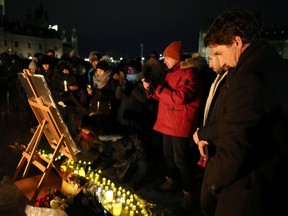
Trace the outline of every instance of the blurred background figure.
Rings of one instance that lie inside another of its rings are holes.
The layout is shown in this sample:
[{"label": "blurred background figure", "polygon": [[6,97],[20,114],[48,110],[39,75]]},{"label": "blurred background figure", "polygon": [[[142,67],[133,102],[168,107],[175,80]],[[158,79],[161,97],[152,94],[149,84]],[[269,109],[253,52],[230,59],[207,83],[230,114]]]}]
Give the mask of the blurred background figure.
[{"label": "blurred background figure", "polygon": [[120,103],[117,114],[117,119],[121,124],[138,129],[140,131],[146,131],[146,125],[145,119],[149,116],[146,109],[146,103],[148,100],[146,96],[146,93],[143,87],[141,80],[143,78],[142,67],[140,60],[131,60],[128,64],[128,68],[126,73],[119,73],[114,75],[114,78],[118,80],[118,84],[115,92],[116,98],[120,100]]},{"label": "blurred background figure", "polygon": [[92,85],[93,83],[93,78],[92,78],[94,73],[96,70],[97,63],[100,61],[101,57],[100,53],[97,51],[91,51],[88,57],[89,59],[89,61],[91,65],[87,72],[87,84]]},{"label": "blurred background figure", "polygon": [[38,73],[44,76],[46,81],[49,87],[51,84],[52,79],[54,71],[54,70],[51,57],[47,55],[42,55],[39,60],[40,63],[40,67]]},{"label": "blurred background figure", "polygon": [[86,89],[81,88],[77,79],[77,77],[73,72],[71,63],[64,60],[60,60],[57,64],[55,68],[54,75],[52,80],[50,89],[54,100],[62,116],[63,120],[66,124],[73,138],[77,134],[80,122],[78,114],[79,110],[85,113],[85,105],[87,101],[87,96]]},{"label": "blurred background figure", "polygon": [[28,66],[29,72],[32,74],[37,74],[39,70],[38,59],[39,58],[33,57]]},{"label": "blurred background figure", "polygon": [[114,118],[116,119],[116,117],[118,106],[117,100],[115,96],[115,91],[117,83],[116,82],[112,77],[113,77],[113,69],[108,65],[110,64],[106,61],[99,61],[97,64],[95,72],[93,74],[92,81],[92,85],[88,87],[88,91],[90,96],[90,100],[89,105],[88,114],[103,113],[110,115]]}]

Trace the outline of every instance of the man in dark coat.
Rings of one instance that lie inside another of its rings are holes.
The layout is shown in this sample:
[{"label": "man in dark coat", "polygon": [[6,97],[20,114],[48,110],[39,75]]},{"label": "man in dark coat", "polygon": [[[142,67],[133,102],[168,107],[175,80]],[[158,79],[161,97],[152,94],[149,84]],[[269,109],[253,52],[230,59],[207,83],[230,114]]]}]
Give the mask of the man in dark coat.
[{"label": "man in dark coat", "polygon": [[[201,207],[205,215],[222,216],[241,215],[245,216],[260,215],[279,215],[287,205],[287,199],[279,197],[287,197],[287,175],[284,170],[287,169],[287,151],[288,147],[287,136],[287,94],[288,66],[287,61],[283,60],[274,47],[266,41],[261,39],[261,28],[254,16],[247,11],[237,10],[231,10],[219,15],[210,27],[204,40],[205,46],[212,48],[214,54],[218,56],[221,65],[229,68],[225,81],[217,97],[214,107],[210,107],[211,113],[208,117],[206,126],[197,131],[197,136],[193,136],[203,157],[208,157],[201,194]],[[211,127],[211,121],[214,125],[213,130],[205,130],[205,127]],[[208,155],[204,153],[203,147],[208,146]]]}]

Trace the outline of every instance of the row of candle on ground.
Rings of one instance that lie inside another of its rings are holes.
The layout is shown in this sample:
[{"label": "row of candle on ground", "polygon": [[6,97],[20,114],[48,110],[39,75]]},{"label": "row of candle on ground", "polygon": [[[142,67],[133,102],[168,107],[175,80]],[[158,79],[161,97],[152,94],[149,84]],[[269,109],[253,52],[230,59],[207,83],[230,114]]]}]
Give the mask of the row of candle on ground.
[{"label": "row of candle on ground", "polygon": [[126,206],[121,203],[118,203],[114,202],[116,203],[111,203],[105,204],[103,205],[105,209],[111,213],[112,213],[113,216],[148,216],[150,215],[146,209],[143,209],[140,211],[133,207],[132,208],[126,205]]},{"label": "row of candle on ground", "polygon": [[[101,173],[101,170],[98,172],[98,170],[92,170],[91,165],[91,161],[87,161],[83,160],[75,161],[69,158],[67,160],[63,162],[60,166],[60,169],[64,172],[72,172],[83,177],[85,177],[89,180],[95,179],[94,178],[94,176],[95,174],[97,178],[97,171],[98,173],[98,174]],[[47,159],[51,159],[52,157],[52,153],[47,154],[45,151],[40,149],[38,152],[41,156],[47,158]],[[62,158],[63,154],[60,154],[54,161],[59,160]]]},{"label": "row of candle on ground", "polygon": [[134,196],[130,191],[126,189],[121,187],[117,187],[111,180],[106,178],[102,176],[102,170],[95,170],[95,174],[92,170],[85,175],[85,173],[80,171],[84,169],[82,169],[75,171],[74,169],[74,173],[84,177],[84,175],[90,182],[90,186],[91,184],[98,189],[94,192],[98,199],[108,211],[112,211],[115,203],[121,204],[121,209],[123,206],[123,211],[127,213],[128,210],[129,215],[146,215],[147,211],[145,207],[141,202],[134,200]]},{"label": "row of candle on ground", "polygon": [[130,192],[125,190],[120,187],[119,186],[118,190],[115,188],[113,188],[117,190],[106,190],[98,186],[94,185],[90,189],[92,193],[96,193],[95,194],[98,198],[99,202],[101,202],[105,209],[109,210],[108,211],[113,213],[113,215],[127,215],[131,216],[136,215],[143,215],[147,216],[149,215],[147,210],[143,204],[139,201],[135,200],[133,194],[130,194]]},{"label": "row of candle on ground", "polygon": [[[121,186],[117,188],[111,180],[101,176],[101,170],[92,170],[90,164],[91,166],[91,161],[75,161],[69,158],[59,166],[63,172],[72,172],[81,176],[85,177],[89,180],[93,182],[97,189],[95,193],[99,200],[108,211],[112,211],[113,215],[148,215],[148,212],[143,204],[139,202],[139,201],[135,203],[134,196],[130,192],[130,191],[123,188]],[[45,150],[39,150],[38,153],[43,157],[50,159],[52,158],[52,153],[49,154],[45,153]],[[63,155],[61,153],[56,159],[57,161],[61,159]],[[123,214],[118,214],[119,210]]]}]

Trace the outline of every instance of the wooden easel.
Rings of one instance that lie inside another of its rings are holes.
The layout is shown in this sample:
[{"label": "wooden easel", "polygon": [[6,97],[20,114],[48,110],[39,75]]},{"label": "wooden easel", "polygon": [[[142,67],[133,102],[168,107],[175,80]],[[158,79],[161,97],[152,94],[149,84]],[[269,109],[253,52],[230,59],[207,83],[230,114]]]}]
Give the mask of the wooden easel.
[{"label": "wooden easel", "polygon": [[[32,164],[36,166],[43,173],[31,201],[34,202],[37,198],[41,189],[43,182],[53,167],[56,168],[54,163],[57,156],[60,153],[73,160],[77,161],[76,155],[79,151],[70,134],[67,127],[63,121],[57,108],[53,100],[49,89],[42,75],[29,75],[28,71],[24,68],[23,73],[18,73],[18,76],[27,94],[29,104],[39,124],[26,149],[23,151],[22,156],[14,174],[12,180],[15,181],[24,164],[27,163],[23,173],[22,178],[25,178]],[[52,155],[49,159],[38,154],[37,151],[43,134],[44,134],[53,151]]]}]

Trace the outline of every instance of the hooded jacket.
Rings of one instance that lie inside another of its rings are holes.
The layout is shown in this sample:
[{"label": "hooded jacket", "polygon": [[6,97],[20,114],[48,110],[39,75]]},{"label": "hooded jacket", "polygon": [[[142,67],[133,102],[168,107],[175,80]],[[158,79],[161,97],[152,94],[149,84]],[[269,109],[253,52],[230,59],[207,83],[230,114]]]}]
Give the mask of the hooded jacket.
[{"label": "hooded jacket", "polygon": [[189,137],[193,134],[196,129],[199,118],[199,107],[201,99],[202,89],[202,81],[200,75],[198,71],[192,68],[188,68],[184,69],[180,68],[180,64],[178,63],[169,71],[168,71],[163,84],[158,85],[153,96],[154,99],[159,100],[158,113],[156,122],[154,126],[154,130],[162,133],[168,135],[180,137]]}]

